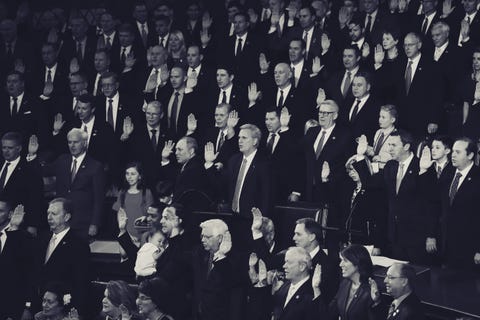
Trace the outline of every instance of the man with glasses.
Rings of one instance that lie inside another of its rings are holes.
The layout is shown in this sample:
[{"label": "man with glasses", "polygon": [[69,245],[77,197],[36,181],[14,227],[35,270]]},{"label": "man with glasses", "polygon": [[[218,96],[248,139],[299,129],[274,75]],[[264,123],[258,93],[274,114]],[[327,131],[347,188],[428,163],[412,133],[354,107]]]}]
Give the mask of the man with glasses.
[{"label": "man with glasses", "polygon": [[387,293],[392,296],[393,300],[388,309],[387,320],[398,319],[424,319],[421,302],[414,292],[414,287],[415,271],[411,265],[400,263],[394,263],[388,270],[384,281]]}]

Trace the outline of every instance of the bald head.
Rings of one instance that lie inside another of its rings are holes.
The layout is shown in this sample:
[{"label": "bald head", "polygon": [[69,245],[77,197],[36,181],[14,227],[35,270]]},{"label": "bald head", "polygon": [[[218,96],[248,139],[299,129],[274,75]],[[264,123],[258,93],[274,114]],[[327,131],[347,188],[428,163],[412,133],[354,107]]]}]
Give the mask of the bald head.
[{"label": "bald head", "polygon": [[274,73],[274,77],[276,85],[281,89],[282,89],[286,87],[291,83],[292,73],[289,65],[285,63],[280,63],[275,66]]}]

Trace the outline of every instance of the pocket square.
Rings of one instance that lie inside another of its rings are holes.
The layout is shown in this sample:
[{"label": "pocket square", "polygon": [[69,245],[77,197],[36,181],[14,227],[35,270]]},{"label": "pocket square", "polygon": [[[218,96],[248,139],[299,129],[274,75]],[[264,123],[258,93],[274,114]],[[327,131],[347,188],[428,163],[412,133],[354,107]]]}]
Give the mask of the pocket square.
[{"label": "pocket square", "polygon": [[25,114],[31,114],[31,111],[25,111],[23,114],[27,115]]}]

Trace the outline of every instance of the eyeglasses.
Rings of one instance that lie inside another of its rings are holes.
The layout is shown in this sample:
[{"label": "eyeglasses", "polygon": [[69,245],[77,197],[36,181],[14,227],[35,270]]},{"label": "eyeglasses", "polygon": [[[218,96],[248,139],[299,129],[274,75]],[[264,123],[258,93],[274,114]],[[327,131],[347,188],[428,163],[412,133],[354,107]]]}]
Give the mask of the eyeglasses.
[{"label": "eyeglasses", "polygon": [[386,275],[386,279],[390,281],[395,279],[404,278],[406,277],[402,276],[398,276]]},{"label": "eyeglasses", "polygon": [[335,113],[336,112],[321,111],[318,112],[319,116],[327,116]]}]

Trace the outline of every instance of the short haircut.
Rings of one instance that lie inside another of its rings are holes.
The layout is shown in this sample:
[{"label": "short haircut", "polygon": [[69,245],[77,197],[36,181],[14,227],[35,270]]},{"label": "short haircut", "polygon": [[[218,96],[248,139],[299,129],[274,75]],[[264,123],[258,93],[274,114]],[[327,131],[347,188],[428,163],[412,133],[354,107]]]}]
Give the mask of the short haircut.
[{"label": "short haircut", "polygon": [[171,22],[171,20],[169,16],[164,15],[160,15],[158,16],[154,19],[154,23],[161,22],[163,22],[167,24],[168,26]]},{"label": "short haircut", "polygon": [[83,82],[88,83],[88,79],[86,74],[80,71],[75,72],[71,73],[69,79],[70,79],[75,76],[76,76],[80,77]]},{"label": "short haircut", "polygon": [[78,101],[89,105],[93,108],[94,108],[94,96],[88,93],[83,93],[85,94],[81,94],[78,98]]},{"label": "short haircut", "polygon": [[303,5],[300,9],[300,10],[304,10],[304,9],[308,10],[313,17],[317,16],[316,15],[316,10],[310,5]]},{"label": "short haircut", "polygon": [[368,279],[372,276],[373,272],[373,266],[372,261],[370,255],[365,247],[357,244],[353,244],[341,250],[340,254],[343,258],[351,262],[357,268],[360,275],[360,282],[364,284],[368,284]]},{"label": "short haircut", "polygon": [[321,225],[313,219],[311,218],[301,218],[296,221],[296,225],[303,224],[306,232],[310,234],[314,234],[317,242],[322,242],[323,237]]},{"label": "short haircut", "polygon": [[251,22],[250,21],[250,18],[248,14],[247,13],[243,11],[241,11],[237,12],[234,16],[235,17],[240,16],[244,18],[247,23]]},{"label": "short haircut", "polygon": [[404,38],[405,40],[408,37],[412,37],[416,39],[419,43],[422,43],[422,38],[418,33],[414,32],[411,32],[407,34]]},{"label": "short haircut", "polygon": [[253,139],[257,139],[257,143],[256,145],[258,148],[258,145],[260,142],[262,135],[262,134],[259,128],[256,126],[252,124],[245,124],[240,127],[240,130],[249,130],[251,133]]},{"label": "short haircut", "polygon": [[200,227],[202,230],[207,228],[211,230],[213,235],[213,236],[224,235],[228,230],[229,232],[228,227],[226,223],[222,220],[218,219],[210,219],[200,223]]},{"label": "short haircut", "polygon": [[372,81],[373,81],[372,75],[368,72],[364,71],[360,71],[355,74],[354,78],[358,77],[362,77],[366,80],[367,84],[372,85]]},{"label": "short haircut", "polygon": [[101,80],[103,80],[111,78],[115,81],[113,82],[119,82],[118,75],[114,72],[109,71],[104,73],[101,76]]},{"label": "short haircut", "polygon": [[473,152],[474,156],[477,154],[478,150],[476,143],[470,138],[468,137],[462,137],[454,141],[456,142],[460,141],[465,142],[467,143],[467,147],[466,149],[467,155],[468,155]]},{"label": "short haircut", "polygon": [[6,211],[9,212],[13,209],[13,205],[8,197],[4,195],[0,195],[0,203],[4,203],[6,207]]},{"label": "short haircut", "polygon": [[401,34],[399,29],[398,28],[394,28],[388,27],[383,30],[382,35],[388,34],[392,36],[393,39],[398,41],[400,38]]},{"label": "short haircut", "polygon": [[396,107],[394,106],[396,105],[388,104],[386,105],[381,106],[380,110],[387,112],[398,121],[398,112]]},{"label": "short haircut", "polygon": [[220,103],[220,104],[215,107],[218,108],[225,108],[227,109],[227,113],[230,113],[231,112],[233,108],[230,104],[224,103]]},{"label": "short haircut", "polygon": [[63,210],[65,214],[69,214],[72,215],[73,213],[73,202],[69,199],[61,197],[59,197],[52,199],[49,203],[49,205],[51,205],[55,203],[61,203],[62,205]]},{"label": "short haircut", "polygon": [[17,132],[8,132],[4,134],[1,139],[2,141],[9,140],[7,141],[12,141],[14,142],[16,146],[21,146],[23,143],[23,137],[21,133]]},{"label": "short haircut", "polygon": [[292,254],[296,257],[298,258],[298,262],[306,265],[306,270],[308,271],[312,269],[312,260],[310,255],[304,248],[298,247],[291,247],[287,250],[286,254]]},{"label": "short haircut", "polygon": [[147,104],[146,108],[151,107],[153,107],[159,110],[160,115],[163,115],[163,106],[161,102],[157,100],[153,100]]},{"label": "short haircut", "polygon": [[81,138],[81,140],[86,141],[88,140],[88,133],[83,130],[79,128],[72,128],[67,134],[67,139],[68,139],[73,136],[76,136]]},{"label": "short haircut", "polygon": [[185,223],[186,215],[186,210],[184,206],[180,203],[175,202],[166,207],[171,207],[175,209],[175,213],[178,218],[182,220],[181,225]]},{"label": "short haircut", "polygon": [[434,23],[431,30],[433,31],[435,29],[441,29],[442,32],[448,33],[450,32],[450,28],[448,24],[442,21],[441,21]]},{"label": "short haircut", "polygon": [[7,75],[6,80],[9,76],[14,75],[18,76],[18,77],[21,82],[25,82],[25,77],[24,73],[14,70],[13,70],[7,73]]},{"label": "short haircut", "polygon": [[395,131],[390,134],[391,137],[398,136],[399,136],[401,141],[403,145],[409,144],[409,150],[411,150],[413,146],[414,140],[413,135],[408,132],[402,129],[398,129],[400,130]]},{"label": "short haircut", "polygon": [[65,306],[64,301],[64,297],[67,293],[66,289],[66,285],[64,283],[56,281],[52,281],[52,282],[47,283],[44,289],[43,294],[47,292],[50,292],[54,294],[59,305],[63,307]]},{"label": "short haircut", "polygon": [[127,32],[133,35],[135,34],[135,30],[133,26],[131,24],[127,23],[122,23],[118,28],[118,32]]},{"label": "short haircut", "polygon": [[55,52],[57,52],[59,49],[59,45],[55,42],[45,42],[42,44],[42,48],[47,47],[52,47]]},{"label": "short haircut", "polygon": [[339,107],[337,103],[334,100],[328,99],[324,101],[320,104],[319,108],[319,110],[322,105],[326,105],[334,108],[337,113],[339,112]]},{"label": "short haircut", "polygon": [[294,41],[296,42],[300,42],[300,45],[303,51],[304,50],[306,49],[306,44],[304,40],[300,38],[294,38],[290,40],[289,44]]},{"label": "short haircut", "polygon": [[282,111],[278,108],[274,106],[273,106],[269,108],[268,108],[265,113],[267,114],[268,113],[275,113],[278,118],[280,118],[281,112]]},{"label": "short haircut", "polygon": [[162,312],[171,313],[171,289],[170,285],[166,281],[161,278],[154,278],[142,281],[139,285],[138,290],[139,294],[142,294],[150,298],[155,306]]},{"label": "short haircut", "polygon": [[[198,144],[195,138],[188,136],[184,136],[178,141],[184,140],[188,149],[188,150],[193,149],[195,153],[198,151]],[[178,145],[178,142],[177,143]]]},{"label": "short haircut", "polygon": [[357,47],[359,46],[348,44],[350,45],[345,46],[342,52],[344,52],[346,50],[353,50],[355,53],[356,58],[360,58],[361,56],[361,52],[359,48]]},{"label": "short haircut", "polygon": [[438,141],[442,143],[444,146],[446,148],[451,150],[453,145],[453,141],[449,136],[443,135],[437,135],[433,137],[432,142],[434,141]]},{"label": "short haircut", "polygon": [[411,290],[413,291],[415,287],[415,283],[416,275],[415,269],[410,264],[404,263],[395,263],[391,266],[396,265],[398,265],[399,269],[400,277],[404,277],[408,280],[408,284]]},{"label": "short haircut", "polygon": [[234,71],[232,66],[228,64],[222,63],[221,63],[217,65],[217,71],[220,70],[225,70],[229,76],[230,76],[234,75]]}]

